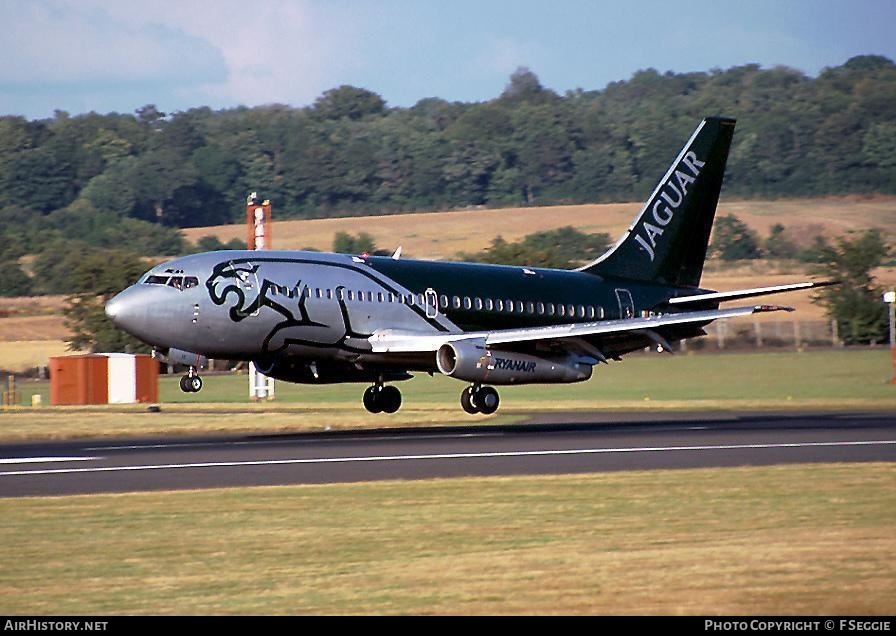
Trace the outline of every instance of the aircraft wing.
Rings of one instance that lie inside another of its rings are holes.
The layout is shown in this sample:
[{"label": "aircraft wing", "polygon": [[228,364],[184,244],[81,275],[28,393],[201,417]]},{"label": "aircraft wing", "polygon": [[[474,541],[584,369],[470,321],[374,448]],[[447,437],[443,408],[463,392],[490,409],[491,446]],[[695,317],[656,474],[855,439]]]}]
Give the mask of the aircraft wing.
[{"label": "aircraft wing", "polygon": [[487,345],[510,345],[518,343],[541,341],[558,341],[568,339],[615,334],[638,333],[645,334],[652,339],[658,337],[655,330],[661,327],[698,323],[707,323],[714,320],[771,311],[793,311],[788,307],[763,305],[758,306],[673,313],[643,317],[502,330],[434,334],[393,330],[380,330],[368,338],[374,353],[414,353],[435,352],[445,343],[471,339],[484,340]]}]

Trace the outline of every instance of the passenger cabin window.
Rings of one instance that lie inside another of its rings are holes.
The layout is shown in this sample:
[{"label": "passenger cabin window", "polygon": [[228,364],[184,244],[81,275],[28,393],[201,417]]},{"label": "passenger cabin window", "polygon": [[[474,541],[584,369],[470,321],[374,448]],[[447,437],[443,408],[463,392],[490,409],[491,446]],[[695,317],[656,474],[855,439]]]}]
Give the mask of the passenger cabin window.
[{"label": "passenger cabin window", "polygon": [[453,299],[453,308],[458,310],[461,306],[461,300],[458,296],[454,296]]},{"label": "passenger cabin window", "polygon": [[441,295],[440,298],[440,307],[443,309],[447,309],[449,304],[449,301],[447,295]]},{"label": "passenger cabin window", "polygon": [[477,310],[482,310],[483,306],[482,299],[478,297],[477,296],[474,300],[474,308]]}]

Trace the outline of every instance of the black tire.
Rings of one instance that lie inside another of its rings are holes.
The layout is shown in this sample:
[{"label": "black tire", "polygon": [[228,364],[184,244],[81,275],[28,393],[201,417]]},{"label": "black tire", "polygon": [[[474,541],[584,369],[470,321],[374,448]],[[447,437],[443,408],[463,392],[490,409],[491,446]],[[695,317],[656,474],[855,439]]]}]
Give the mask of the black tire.
[{"label": "black tire", "polygon": [[473,399],[473,395],[474,395],[472,387],[467,387],[461,392],[460,401],[463,410],[469,414],[475,414],[479,412],[479,410]]},{"label": "black tire", "polygon": [[190,389],[193,392],[199,392],[202,388],[203,384],[202,379],[198,376],[193,376],[189,378],[188,377]]},{"label": "black tire", "polygon": [[181,391],[187,393],[192,392],[190,385],[190,378],[187,376],[182,376],[180,380],[180,387]]},{"label": "black tire", "polygon": [[500,403],[499,393],[492,387],[482,387],[474,396],[474,402],[478,407],[480,412],[487,415],[493,413],[497,410]]},{"label": "black tire", "polygon": [[385,386],[380,392],[379,397],[382,410],[387,413],[394,413],[400,408],[402,401],[401,391],[396,386]]},{"label": "black tire", "polygon": [[372,386],[366,389],[363,395],[363,403],[366,409],[371,413],[378,413],[382,411],[382,402],[380,394],[376,387]]}]

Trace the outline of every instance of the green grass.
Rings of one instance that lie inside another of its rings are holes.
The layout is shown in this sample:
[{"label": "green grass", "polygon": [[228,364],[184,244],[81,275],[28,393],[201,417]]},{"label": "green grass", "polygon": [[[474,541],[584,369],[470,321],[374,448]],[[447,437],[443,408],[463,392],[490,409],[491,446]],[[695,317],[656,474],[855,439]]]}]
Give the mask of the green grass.
[{"label": "green grass", "polygon": [[369,614],[552,614],[894,614],[896,602],[896,464],[845,464],[618,473],[548,477],[488,478],[236,489],[0,500],[0,614]]},{"label": "green grass", "polygon": [[[119,406],[19,408],[0,413],[0,440],[223,432],[288,431],[407,425],[425,426],[463,423],[523,421],[533,413],[580,410],[630,411],[639,410],[896,409],[896,386],[888,382],[892,370],[887,348],[776,353],[682,354],[671,356],[663,354],[633,355],[622,362],[598,366],[591,381],[577,384],[500,387],[502,405],[496,417],[469,417],[460,410],[458,397],[464,384],[445,377],[422,374],[401,385],[405,402],[397,415],[369,415],[361,405],[362,384],[315,386],[278,382],[276,402],[251,403],[248,397],[248,381],[245,375],[209,375],[200,394],[184,394],[177,388],[178,377],[163,377],[160,384],[162,413],[148,414],[145,405]],[[40,394],[44,405],[49,403],[48,382],[23,381],[17,385],[24,404],[30,404],[32,394]]]}]

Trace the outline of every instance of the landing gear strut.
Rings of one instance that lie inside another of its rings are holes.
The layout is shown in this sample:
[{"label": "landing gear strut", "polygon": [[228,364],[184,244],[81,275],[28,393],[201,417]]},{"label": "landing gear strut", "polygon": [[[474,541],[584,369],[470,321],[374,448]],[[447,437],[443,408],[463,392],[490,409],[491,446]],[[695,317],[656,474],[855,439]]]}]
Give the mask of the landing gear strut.
[{"label": "landing gear strut", "polygon": [[498,408],[500,401],[497,391],[492,387],[473,384],[463,390],[460,397],[461,406],[467,413],[472,414],[480,413],[488,415],[494,413]]},{"label": "landing gear strut", "polygon": [[196,368],[191,366],[189,369],[187,374],[180,379],[180,389],[186,393],[201,391],[203,384],[201,377],[197,373]]},{"label": "landing gear strut", "polygon": [[377,413],[381,412],[392,413],[396,412],[401,406],[402,398],[400,391],[396,386],[383,386],[382,381],[378,381],[375,385],[367,388],[363,395],[363,403],[366,409],[372,413]]}]

